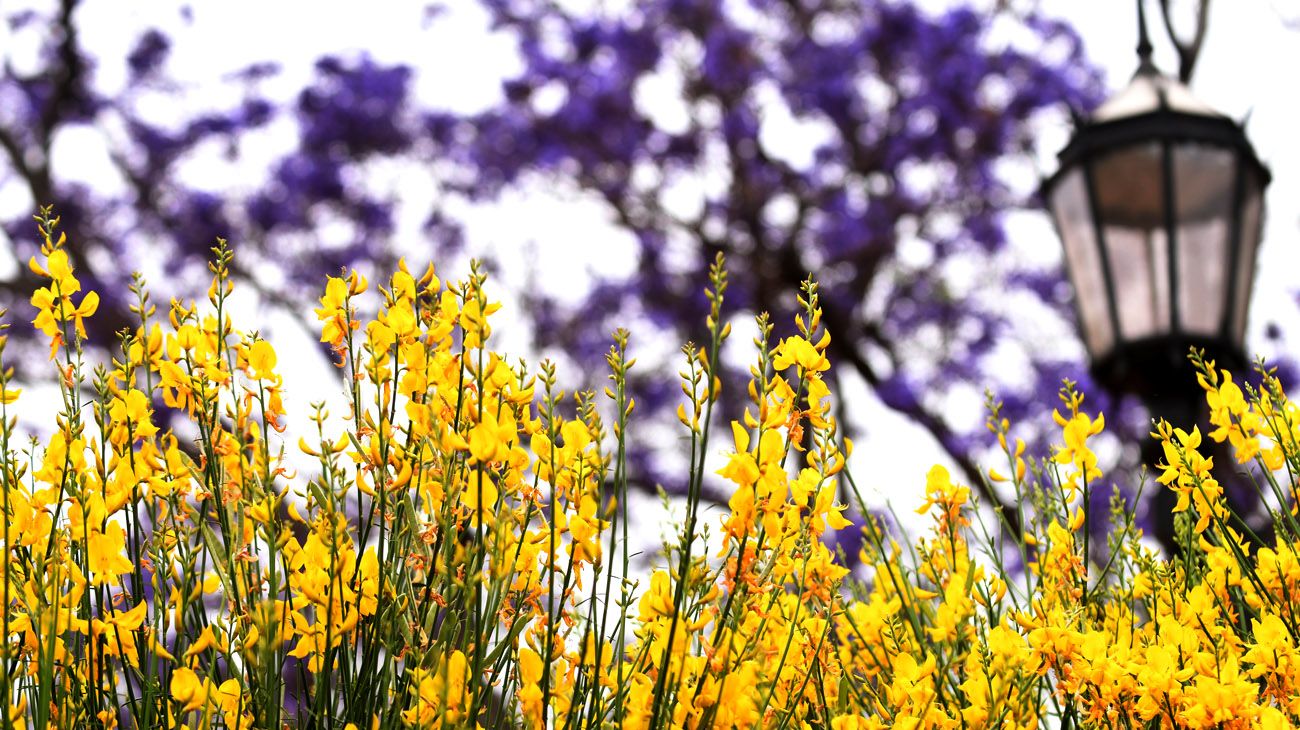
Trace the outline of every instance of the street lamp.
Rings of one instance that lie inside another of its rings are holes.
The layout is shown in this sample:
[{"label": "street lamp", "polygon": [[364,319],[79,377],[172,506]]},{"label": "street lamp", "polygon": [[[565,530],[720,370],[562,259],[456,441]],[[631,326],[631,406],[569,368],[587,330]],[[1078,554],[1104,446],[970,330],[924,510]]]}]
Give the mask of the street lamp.
[{"label": "street lamp", "polygon": [[1043,191],[1064,246],[1066,264],[1074,289],[1079,323],[1095,379],[1114,394],[1134,393],[1157,415],[1185,424],[1200,420],[1199,395],[1186,359],[1190,347],[1202,348],[1219,365],[1239,369],[1246,364],[1243,343],[1263,216],[1263,194],[1271,176],[1254,151],[1241,125],[1195,98],[1185,85],[1160,73],[1153,64],[1140,0],[1139,68],[1128,86],[1078,123],[1075,134],[1059,155],[1060,169],[1045,182]]}]

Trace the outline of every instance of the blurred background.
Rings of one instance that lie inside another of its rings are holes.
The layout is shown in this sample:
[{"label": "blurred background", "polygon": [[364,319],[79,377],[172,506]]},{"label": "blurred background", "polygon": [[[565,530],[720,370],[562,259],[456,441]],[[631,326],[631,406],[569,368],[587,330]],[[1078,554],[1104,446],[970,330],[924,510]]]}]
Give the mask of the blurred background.
[{"label": "blurred background", "polygon": [[[1038,193],[1073,125],[1130,80],[1138,63],[1135,2],[823,0],[452,0],[440,3],[137,2],[0,0],[0,300],[13,327],[8,356],[28,390],[21,404],[39,433],[51,371],[30,326],[36,205],[55,204],[84,285],[102,297],[91,335],[105,354],[132,320],[128,288],[133,270],[143,273],[158,301],[205,296],[209,249],[219,235],[234,243],[243,320],[277,345],[290,411],[304,424],[309,401],[344,397],[310,311],[328,275],[354,267],[376,280],[404,256],[415,270],[432,260],[445,280],[464,276],[470,259],[481,259],[501,302],[496,346],[527,359],[553,358],[568,388],[599,388],[613,328],[631,329],[638,409],[632,477],[649,503],[684,486],[679,435],[673,428],[681,344],[704,337],[706,267],[720,251],[730,270],[727,419],[741,413],[756,312],[771,312],[780,336],[789,335],[800,282],[812,273],[821,284],[842,423],[856,444],[853,467],[872,509],[892,501],[910,515],[930,463],[943,462],[975,486],[995,442],[984,427],[986,389],[994,393],[1037,455],[1046,455],[1061,378],[1073,378],[1108,420],[1103,467],[1131,500],[1149,416],[1136,399],[1112,397],[1091,382],[1056,233]],[[1152,0],[1147,7],[1156,64],[1172,75],[1180,70],[1175,44],[1204,35],[1190,87],[1202,100],[1240,122],[1273,176],[1245,349],[1275,361],[1289,381],[1300,271],[1295,267],[1300,154],[1292,137],[1300,108],[1287,73],[1300,66],[1300,2]],[[989,489],[986,504],[1009,499]]]}]

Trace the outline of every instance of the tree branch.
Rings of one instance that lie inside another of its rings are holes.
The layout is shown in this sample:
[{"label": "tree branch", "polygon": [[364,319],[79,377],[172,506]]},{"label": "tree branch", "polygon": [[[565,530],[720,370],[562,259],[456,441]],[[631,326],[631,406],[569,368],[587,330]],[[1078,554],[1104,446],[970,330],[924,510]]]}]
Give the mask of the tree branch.
[{"label": "tree branch", "polygon": [[[939,416],[918,403],[916,408],[899,411],[927,431],[962,471],[967,481],[996,509],[1000,510],[1010,530],[1018,534],[1022,531],[1018,510],[1008,504],[997,495],[983,477],[983,471],[970,455],[952,446],[953,432]],[[830,306],[823,306],[823,320],[831,334],[831,345],[834,360],[851,365],[873,390],[878,390],[882,380],[849,337],[850,329],[840,313]]]},{"label": "tree branch", "polygon": [[74,99],[77,93],[77,87],[83,77],[84,65],[78,47],[78,34],[72,18],[78,4],[78,0],[60,0],[57,24],[61,36],[57,52],[59,68],[53,72],[54,82],[54,90],[48,103],[42,111],[39,134],[41,135],[43,145],[48,149],[60,115],[68,103]]},{"label": "tree branch", "polygon": [[0,127],[0,147],[6,154],[18,174],[27,182],[30,190],[32,185],[33,173],[27,161],[26,154],[21,144],[11,131],[4,127]]}]

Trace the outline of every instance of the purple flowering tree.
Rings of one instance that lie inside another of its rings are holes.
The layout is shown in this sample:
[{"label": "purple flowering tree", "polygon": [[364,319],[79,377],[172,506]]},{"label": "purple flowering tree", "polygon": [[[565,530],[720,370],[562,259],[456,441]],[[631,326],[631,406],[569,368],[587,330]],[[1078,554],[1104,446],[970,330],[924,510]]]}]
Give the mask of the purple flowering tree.
[{"label": "purple flowering tree", "polygon": [[[92,57],[82,43],[78,0],[62,0],[57,5],[0,16],[10,40],[0,57],[0,199],[7,201],[0,219],[0,243],[13,264],[0,279],[0,305],[21,313],[37,282],[24,264],[38,246],[31,216],[38,205],[53,204],[70,241],[79,277],[102,296],[95,331],[100,345],[113,346],[113,333],[139,322],[129,311],[131,274],[137,269],[152,273],[151,287],[163,295],[200,293],[212,245],[219,236],[238,241],[237,275],[267,302],[297,313],[315,296],[325,275],[360,263],[381,269],[392,265],[395,197],[368,184],[367,170],[376,160],[410,157],[423,136],[410,96],[411,68],[376,64],[367,58],[323,57],[316,63],[313,81],[288,102],[272,100],[262,89],[280,70],[274,61],[254,64],[225,78],[225,87],[196,97],[167,73],[174,39],[154,28],[139,34],[125,59]],[[246,145],[278,124],[292,139],[268,161],[250,162]],[[103,150],[109,163],[93,183],[63,149]],[[238,180],[193,171],[200,165],[239,168]],[[440,252],[459,244],[457,235],[437,235]],[[27,333],[22,316],[14,316],[19,344]],[[90,134],[95,142],[77,149],[75,140]],[[104,76],[125,79],[120,86],[100,81]]]},{"label": "purple flowering tree", "polygon": [[[1087,110],[1099,99],[1101,86],[1068,26],[1006,2],[984,11],[961,5],[936,13],[896,0],[646,0],[615,11],[581,14],[549,2],[482,0],[496,30],[516,39],[522,70],[504,82],[500,103],[482,113],[458,115],[413,95],[415,66],[379,64],[362,55],[322,57],[309,84],[287,103],[264,92],[279,70],[274,62],[255,64],[229,77],[224,101],[198,109],[168,74],[173,37],[154,29],[140,34],[126,59],[93,58],[80,41],[76,0],[63,0],[42,10],[6,15],[11,42],[0,71],[0,199],[19,202],[0,209],[0,237],[15,265],[0,268],[0,304],[19,311],[36,283],[23,264],[36,248],[29,212],[38,204],[54,203],[73,244],[79,276],[101,294],[100,336],[132,325],[126,286],[137,267],[162,273],[163,293],[193,294],[217,235],[238,241],[237,274],[269,301],[302,312],[324,276],[344,266],[392,264],[398,206],[426,206],[427,256],[437,258],[460,246],[462,232],[439,204],[403,199],[367,183],[369,170],[386,161],[420,164],[431,172],[441,193],[479,202],[556,180],[586,191],[628,235],[632,275],[598,280],[575,306],[542,285],[525,294],[538,346],[563,349],[598,373],[614,327],[657,328],[667,343],[702,338],[705,270],[716,253],[726,253],[730,271],[729,314],[770,312],[778,327],[788,327],[799,283],[812,271],[821,284],[837,377],[863,380],[884,404],[922,426],[979,487],[978,446],[987,443],[977,406],[955,416],[951,404],[993,387],[1013,418],[1050,409],[1063,375],[1084,382],[1094,408],[1109,408],[1099,388],[1089,387],[1069,325],[1054,330],[1068,345],[1044,347],[1025,336],[1024,320],[1039,314],[1069,323],[1068,294],[1057,266],[1027,265],[1006,234],[1008,215],[1038,206],[1030,156],[1044,115]],[[64,139],[95,129],[107,150],[115,184],[93,185],[57,163]],[[676,403],[676,383],[644,372],[636,385],[639,410],[669,414]],[[232,160],[251,181],[201,185],[188,166],[213,157]],[[633,455],[641,484],[675,486],[670,469],[649,449]],[[246,161],[248,143],[289,128],[290,138],[269,160]],[[110,89],[99,77],[110,64],[125,64],[125,84]],[[731,418],[743,408],[743,393],[727,392],[722,405]],[[185,111],[159,116],[170,101]],[[738,378],[748,364],[728,363]]]},{"label": "purple flowering tree", "polygon": [[[1072,318],[1059,267],[1023,266],[1005,234],[1008,214],[1036,206],[1036,175],[1025,171],[1045,113],[1085,112],[1100,99],[1100,85],[1070,28],[1033,12],[958,6],[936,14],[904,2],[652,0],[603,14],[572,14],[559,4],[495,0],[487,4],[498,28],[514,32],[525,68],[505,84],[505,103],[476,117],[430,114],[427,125],[442,154],[469,172],[457,178],[465,195],[489,200],[507,188],[558,180],[577,185],[603,201],[615,223],[633,235],[636,270],[628,277],[604,278],[574,307],[541,290],[531,294],[537,340],[596,364],[607,347],[605,334],[619,324],[646,320],[670,333],[669,341],[700,340],[705,308],[701,284],[716,253],[728,257],[731,313],[770,312],[779,327],[790,323],[800,282],[811,272],[819,279],[837,376],[862,378],[884,404],[925,428],[977,486],[981,481],[972,453],[989,440],[978,415],[960,422],[948,410],[956,394],[998,390],[1012,416],[1050,411],[1063,375],[1084,382],[1097,405],[1103,394],[1087,383],[1078,348],[1038,347],[1017,332],[1027,309],[1046,310],[1065,322]],[[666,410],[675,405],[676,387],[649,374],[640,384],[639,405]],[[743,409],[744,393],[724,393],[729,418]],[[671,484],[646,458],[644,478]],[[674,195],[684,187],[699,191],[687,205]],[[732,363],[733,378],[742,378],[749,363]],[[1007,383],[1008,358],[1021,373]],[[1008,341],[1028,356],[1008,356]]]}]

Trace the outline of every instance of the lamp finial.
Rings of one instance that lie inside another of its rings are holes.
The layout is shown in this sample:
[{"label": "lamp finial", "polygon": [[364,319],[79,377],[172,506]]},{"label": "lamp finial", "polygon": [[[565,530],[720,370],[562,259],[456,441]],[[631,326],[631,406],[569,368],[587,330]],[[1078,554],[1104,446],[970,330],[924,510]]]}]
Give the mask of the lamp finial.
[{"label": "lamp finial", "polygon": [[1152,58],[1153,49],[1149,37],[1147,27],[1145,9],[1143,0],[1137,0],[1138,24],[1139,37],[1137,49],[1139,60],[1138,74],[1154,74],[1158,73]]}]

